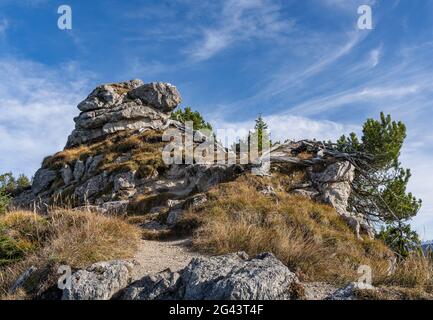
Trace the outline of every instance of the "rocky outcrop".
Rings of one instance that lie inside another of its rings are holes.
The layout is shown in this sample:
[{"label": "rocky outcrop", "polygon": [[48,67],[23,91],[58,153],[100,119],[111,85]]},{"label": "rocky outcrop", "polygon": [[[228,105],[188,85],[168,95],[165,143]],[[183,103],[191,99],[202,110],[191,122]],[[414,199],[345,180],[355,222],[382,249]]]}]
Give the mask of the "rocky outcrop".
[{"label": "rocky outcrop", "polygon": [[364,290],[370,291],[377,290],[376,288],[371,285],[359,282],[353,282],[344,287],[337,290],[325,299],[328,300],[358,300],[358,299],[357,295]]},{"label": "rocky outcrop", "polygon": [[370,238],[374,237],[373,227],[364,219],[362,215],[358,215],[347,211],[348,203],[352,188],[351,185],[355,176],[355,167],[348,161],[331,163],[322,171],[316,172],[311,168],[309,168],[309,174],[312,184],[319,192],[321,200],[332,205],[336,209],[337,213],[345,219],[352,228],[354,228],[358,238],[361,238],[361,232],[365,232]]},{"label": "rocky outcrop", "polygon": [[[185,134],[188,129],[180,123],[169,119],[171,112],[182,100],[177,88],[167,83],[156,83],[144,84],[140,79],[124,82],[98,86],[78,107],[80,114],[74,120],[76,125],[68,140],[65,151],[76,152],[68,149],[85,144],[92,146],[108,139],[111,143],[120,145],[117,151],[107,156],[104,149],[91,153],[80,154],[72,160],[55,165],[45,165],[36,172],[31,191],[25,191],[13,200],[13,206],[34,209],[41,212],[53,205],[54,200],[67,198],[66,204],[109,214],[125,214],[136,196],[148,195],[158,200],[142,206],[138,206],[141,214],[164,212],[164,220],[156,222],[173,227],[181,220],[183,212],[190,206],[187,200],[196,194],[203,194],[216,185],[233,180],[251,169],[257,174],[267,175],[283,167],[302,167],[307,174],[308,180],[289,191],[332,205],[354,230],[360,238],[363,232],[372,237],[373,229],[363,217],[347,210],[355,168],[346,158],[344,154],[334,153],[322,143],[308,140],[292,141],[273,147],[269,152],[264,154],[257,163],[244,165],[212,163],[208,164],[176,164],[166,165],[166,171],[162,173],[158,170],[146,170],[152,163],[157,163],[159,159],[153,159],[148,164],[146,157],[163,150],[150,148],[145,157],[132,147],[123,152],[122,140],[134,135],[139,142],[147,131],[157,132],[169,128],[177,129],[180,134]],[[237,156],[217,143],[213,151],[221,153],[229,159]],[[195,131],[194,147],[207,139],[206,135]],[[266,187],[259,191],[264,195],[276,197],[276,191]],[[155,144],[162,145],[162,135]],[[111,166],[117,168],[108,170]]]},{"label": "rocky outcrop", "polygon": [[273,167],[278,169],[280,167],[304,167],[308,175],[308,181],[295,187],[291,192],[305,196],[317,201],[321,201],[332,205],[340,216],[354,229],[359,239],[362,239],[361,233],[365,233],[370,238],[374,238],[374,230],[364,216],[348,211],[349,198],[352,190],[351,184],[355,177],[355,168],[347,158],[346,154],[328,149],[323,143],[315,141],[303,140],[301,141],[290,141],[272,148],[269,152],[262,157],[262,162],[261,167],[257,172],[265,172],[268,167]]},{"label": "rocky outcrop", "polygon": [[165,271],[161,273],[145,277],[129,286],[123,295],[123,299],[134,300],[174,299],[195,300],[261,300],[290,299],[291,295],[290,288],[292,283],[299,281],[292,272],[270,253],[265,253],[251,259],[244,253],[235,253],[216,257],[194,258],[186,268],[178,272]]},{"label": "rocky outcrop", "polygon": [[56,174],[54,171],[47,169],[39,169],[35,174],[32,185],[32,191],[34,195],[36,195],[47,189],[52,183],[56,178]]},{"label": "rocky outcrop", "polygon": [[106,300],[110,299],[131,281],[133,264],[133,262],[116,260],[117,261],[102,262],[94,264],[84,270],[79,270],[72,275],[70,288],[65,288],[63,291],[62,300]]},{"label": "rocky outcrop", "polygon": [[155,83],[145,84],[140,80],[134,80],[126,82],[104,85],[98,87],[83,101],[77,106],[81,112],[79,116],[74,119],[76,124],[75,129],[69,137],[66,146],[68,148],[92,141],[112,133],[125,130],[160,129],[165,128],[169,121],[170,113],[181,101],[180,95],[176,88],[170,84],[166,83]]}]

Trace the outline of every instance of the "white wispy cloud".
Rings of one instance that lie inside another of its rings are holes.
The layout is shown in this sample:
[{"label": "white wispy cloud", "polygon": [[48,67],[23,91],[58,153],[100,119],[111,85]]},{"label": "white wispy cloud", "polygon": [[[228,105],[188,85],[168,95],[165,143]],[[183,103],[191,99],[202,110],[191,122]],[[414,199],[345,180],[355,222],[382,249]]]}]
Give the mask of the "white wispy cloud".
[{"label": "white wispy cloud", "polygon": [[371,67],[375,67],[380,63],[381,53],[382,55],[381,48],[377,48],[372,50],[371,49],[369,56],[370,59],[369,60]]},{"label": "white wispy cloud", "polygon": [[276,4],[269,0],[225,0],[215,26],[204,28],[202,31],[201,39],[188,51],[192,58],[199,61],[206,60],[240,41],[247,41],[257,39],[271,38],[279,34],[283,33],[287,34],[294,25],[294,21],[281,16],[280,12],[280,7]]},{"label": "white wispy cloud", "polygon": [[76,64],[72,63],[61,66],[57,69],[50,69],[43,65],[28,61],[9,59],[0,59],[0,135],[1,139],[0,150],[0,172],[12,171],[16,173],[22,172],[32,176],[44,157],[62,149],[66,142],[67,137],[74,125],[72,119],[79,112],[75,107],[89,90],[87,80],[92,76],[88,73],[80,71]]},{"label": "white wispy cloud", "polygon": [[363,5],[374,5],[376,4],[376,0],[321,0],[320,3],[331,8],[343,10],[352,10],[358,6]]},{"label": "white wispy cloud", "polygon": [[288,113],[297,113],[307,115],[319,114],[334,109],[356,103],[368,102],[369,104],[374,101],[382,101],[385,99],[396,99],[416,94],[421,88],[417,85],[407,85],[409,86],[393,87],[369,87],[358,90],[349,90],[334,94],[323,96],[325,97],[315,98],[292,107]]}]

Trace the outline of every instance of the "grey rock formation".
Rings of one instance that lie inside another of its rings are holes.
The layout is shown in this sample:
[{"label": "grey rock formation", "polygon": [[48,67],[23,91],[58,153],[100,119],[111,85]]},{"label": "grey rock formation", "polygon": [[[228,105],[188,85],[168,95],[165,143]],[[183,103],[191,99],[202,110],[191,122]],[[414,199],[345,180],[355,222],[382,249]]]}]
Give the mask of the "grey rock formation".
[{"label": "grey rock formation", "polygon": [[[328,149],[324,143],[315,141],[305,140],[299,141],[290,141],[273,147],[261,157],[261,163],[255,172],[262,173],[269,172],[271,168],[290,167],[303,167],[307,170],[309,181],[292,189],[292,192],[315,200],[319,200],[328,203],[334,207],[339,215],[354,229],[358,238],[362,240],[361,232],[366,233],[370,238],[374,238],[374,231],[372,227],[364,216],[347,210],[349,198],[352,190],[351,184],[355,177],[355,168],[347,159],[347,155],[332,149]],[[310,156],[305,158],[297,156],[303,153]]]},{"label": "grey rock formation", "polygon": [[174,225],[179,222],[181,217],[182,217],[183,211],[183,210],[179,208],[180,209],[173,209],[169,212],[166,223],[170,226]]},{"label": "grey rock formation", "polygon": [[180,276],[181,277],[180,273],[174,272],[169,271],[171,270],[165,270],[160,273],[152,275],[147,276],[132,285],[126,289],[124,294],[122,298],[124,300],[169,300],[174,298],[179,295]]},{"label": "grey rock formation", "polygon": [[169,123],[170,112],[181,102],[181,97],[176,88],[170,84],[164,83],[155,83],[145,84],[140,80],[131,80],[131,81],[113,84],[103,85],[97,88],[82,102],[77,106],[81,112],[79,116],[74,119],[76,124],[75,129],[69,137],[66,148],[73,147],[102,137],[106,135],[120,131],[129,130],[162,129],[166,127]]},{"label": "grey rock formation", "polygon": [[181,97],[175,86],[167,83],[151,83],[149,84],[143,85],[129,92],[129,96],[134,99],[137,98],[141,100],[145,104],[147,104],[163,112],[170,112],[174,109],[179,105],[181,101]]},{"label": "grey rock formation", "polygon": [[245,169],[239,165],[202,165],[198,164],[196,165],[191,165],[186,168],[186,176],[187,180],[191,186],[199,192],[204,192],[216,184],[233,180],[240,174],[244,172]]},{"label": "grey rock formation", "polygon": [[85,174],[88,176],[95,173],[98,166],[100,164],[104,157],[103,155],[97,155],[95,156],[90,156],[86,159],[85,168]]},{"label": "grey rock formation", "polygon": [[122,190],[131,189],[135,188],[135,181],[134,172],[129,171],[127,172],[119,173],[113,178],[114,182],[114,191],[117,192]]},{"label": "grey rock formation", "polygon": [[75,190],[75,194],[80,200],[84,201],[104,190],[104,189],[108,183],[108,179],[107,174],[104,172],[100,174],[91,178],[77,188]]},{"label": "grey rock formation", "polygon": [[302,286],[304,290],[305,300],[324,300],[331,296],[333,294],[338,290],[338,288],[330,284],[323,282],[313,282],[309,283],[302,283]]},{"label": "grey rock formation", "polygon": [[161,299],[209,300],[251,300],[290,299],[290,287],[293,282],[298,282],[296,275],[292,272],[270,253],[265,253],[251,259],[244,253],[238,253],[214,257],[194,258],[187,267],[177,273],[167,271],[154,275],[145,277],[129,286],[122,299],[144,300]]},{"label": "grey rock formation", "polygon": [[56,178],[57,177],[56,172],[53,171],[48,169],[39,169],[35,174],[32,185],[32,191],[34,195],[36,195],[47,189],[48,189],[51,184]]},{"label": "grey rock formation", "polygon": [[134,266],[133,262],[115,260],[117,261],[113,261],[96,263],[84,270],[79,270],[72,275],[71,283],[71,287],[63,290],[62,300],[106,300],[110,299],[118,292],[130,283],[132,275],[132,270]]},{"label": "grey rock formation", "polygon": [[328,165],[322,172],[316,172],[311,168],[309,168],[309,174],[312,182],[316,189],[320,192],[320,196],[324,202],[331,204],[336,210],[356,232],[358,238],[362,239],[361,235],[361,231],[364,231],[370,238],[374,237],[373,227],[365,220],[363,216],[352,213],[347,211],[348,203],[352,188],[351,189],[351,184],[355,176],[355,168],[348,160],[343,162],[338,162]]},{"label": "grey rock formation", "polygon": [[326,300],[357,300],[356,293],[356,291],[365,290],[376,290],[376,288],[371,285],[363,283],[357,282],[353,282],[342,288],[337,290],[328,297],[327,296]]},{"label": "grey rock formation", "polygon": [[61,174],[63,181],[65,185],[69,185],[69,184],[72,180],[73,173],[69,165],[65,164],[63,168],[61,170]]},{"label": "grey rock formation", "polygon": [[74,166],[73,177],[74,175],[74,180],[78,182],[84,174],[85,170],[85,165],[82,160],[77,160]]},{"label": "grey rock formation", "polygon": [[103,203],[99,205],[86,205],[77,207],[73,210],[81,211],[85,211],[94,212],[107,215],[123,215],[127,213],[127,207],[129,203],[129,201],[125,200],[121,201],[111,201]]},{"label": "grey rock formation", "polygon": [[310,178],[313,184],[320,193],[322,198],[325,202],[330,203],[336,210],[341,215],[346,212],[351,191],[351,182],[353,181],[355,173],[355,168],[350,162],[337,162],[327,166],[324,171],[316,172],[311,168],[309,168],[309,172]]}]

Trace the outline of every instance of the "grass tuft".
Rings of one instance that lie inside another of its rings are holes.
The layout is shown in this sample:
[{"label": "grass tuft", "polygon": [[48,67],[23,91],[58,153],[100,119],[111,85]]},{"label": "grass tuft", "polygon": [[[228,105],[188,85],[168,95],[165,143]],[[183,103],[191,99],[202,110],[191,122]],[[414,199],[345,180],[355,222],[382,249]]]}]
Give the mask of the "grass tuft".
[{"label": "grass tuft", "polygon": [[[132,257],[141,238],[141,230],[137,227],[127,223],[119,218],[104,216],[100,214],[89,212],[60,209],[52,212],[46,217],[36,216],[32,213],[26,212],[14,212],[7,214],[0,219],[0,223],[9,235],[7,246],[3,244],[0,236],[0,257],[11,252],[14,254],[14,259],[9,259],[7,264],[0,268],[0,298],[13,298],[8,295],[8,290],[17,277],[31,266],[35,266],[38,270],[34,283],[26,286],[27,297],[34,297],[55,284],[57,270],[56,266],[67,265],[73,268],[82,268],[97,262],[118,259],[127,259]],[[27,247],[16,245],[20,242],[32,244]]]}]

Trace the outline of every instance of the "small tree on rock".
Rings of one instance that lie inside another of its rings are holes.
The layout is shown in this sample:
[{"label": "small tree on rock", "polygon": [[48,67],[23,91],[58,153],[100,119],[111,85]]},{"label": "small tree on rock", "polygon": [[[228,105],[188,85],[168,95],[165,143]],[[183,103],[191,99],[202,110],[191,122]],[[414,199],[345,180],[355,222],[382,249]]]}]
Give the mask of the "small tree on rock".
[{"label": "small tree on rock", "polygon": [[[401,122],[392,121],[391,116],[381,113],[380,120],[368,119],[363,126],[363,135],[360,140],[354,132],[349,137],[343,136],[337,141],[338,149],[349,154],[354,153],[362,155],[362,157],[354,158],[352,162],[356,168],[356,175],[352,185],[352,192],[349,202],[349,210],[360,213],[372,220],[384,223],[393,228],[388,234],[392,235],[399,230],[399,235],[402,240],[411,233],[407,231],[408,224],[404,224],[419,212],[422,202],[407,191],[407,185],[411,176],[410,170],[402,168],[399,158],[402,146],[406,137],[406,126]],[[394,248],[402,248],[401,245]]]}]

